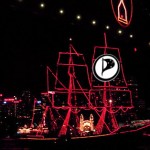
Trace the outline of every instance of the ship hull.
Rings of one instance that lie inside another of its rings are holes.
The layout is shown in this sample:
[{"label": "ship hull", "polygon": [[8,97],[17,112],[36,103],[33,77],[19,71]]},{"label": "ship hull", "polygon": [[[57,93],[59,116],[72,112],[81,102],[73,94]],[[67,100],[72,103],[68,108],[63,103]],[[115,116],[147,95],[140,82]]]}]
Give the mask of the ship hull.
[{"label": "ship hull", "polygon": [[21,149],[26,148],[27,150],[30,149],[36,149],[36,147],[43,147],[43,149],[50,149],[51,147],[54,149],[78,149],[95,150],[99,148],[100,149],[112,149],[119,150],[123,148],[129,149],[133,149],[132,150],[141,148],[146,149],[150,149],[150,142],[149,144],[150,137],[148,136],[143,136],[142,132],[131,132],[133,133],[120,134],[116,134],[107,136],[83,137],[69,138],[65,137],[59,138],[43,138],[45,139],[38,137],[40,138],[31,138],[3,139],[0,142],[0,148],[3,149]]}]

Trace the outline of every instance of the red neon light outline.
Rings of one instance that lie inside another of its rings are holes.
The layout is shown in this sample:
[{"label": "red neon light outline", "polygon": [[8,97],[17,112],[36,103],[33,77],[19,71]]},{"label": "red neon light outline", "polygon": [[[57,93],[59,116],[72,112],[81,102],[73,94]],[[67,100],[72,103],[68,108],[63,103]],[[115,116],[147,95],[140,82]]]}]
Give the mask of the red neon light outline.
[{"label": "red neon light outline", "polygon": [[[119,4],[118,5],[118,21],[119,21],[125,24],[128,24],[128,19],[126,18],[128,18],[127,14],[127,10],[125,4],[124,5],[124,0],[120,0]],[[121,9],[121,4],[123,6],[125,13],[124,19],[123,16],[121,14],[120,7]]]},{"label": "red neon light outline", "polygon": [[[132,19],[132,16],[133,16],[133,3],[132,0],[130,0],[130,5],[131,5],[131,8],[130,8],[130,18],[129,18],[129,21],[127,20],[127,22],[125,22],[125,20],[121,19],[120,18],[118,19],[119,14],[117,17],[116,12],[115,12],[114,5],[113,5],[113,0],[110,0],[111,1],[111,7],[112,7],[112,10],[116,20],[122,27],[128,27],[130,24]],[[127,10],[126,10],[126,15],[127,15]],[[120,0],[120,2],[124,0]],[[121,4],[119,3],[118,6],[119,7],[119,4]],[[124,4],[124,2],[123,3]],[[125,6],[125,5],[124,5]],[[126,8],[126,7],[125,7]],[[126,17],[127,17],[127,16]]]}]

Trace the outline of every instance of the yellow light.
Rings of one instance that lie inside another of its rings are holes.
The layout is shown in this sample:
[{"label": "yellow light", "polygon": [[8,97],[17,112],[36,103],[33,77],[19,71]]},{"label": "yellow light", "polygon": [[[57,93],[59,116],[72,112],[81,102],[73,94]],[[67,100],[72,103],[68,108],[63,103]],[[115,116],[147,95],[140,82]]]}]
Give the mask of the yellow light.
[{"label": "yellow light", "polygon": [[110,29],[110,25],[109,27],[107,24],[106,29]]},{"label": "yellow light", "polygon": [[130,34],[129,37],[132,38],[133,38],[133,34]]},{"label": "yellow light", "polygon": [[72,41],[72,38],[69,38],[69,41]]},{"label": "yellow light", "polygon": [[122,34],[122,30],[118,30],[118,33],[121,34]]},{"label": "yellow light", "polygon": [[40,5],[41,8],[44,8],[45,6],[44,2],[43,4],[42,2]]},{"label": "yellow light", "polygon": [[78,15],[75,17],[79,20],[82,18],[80,17],[82,16]]},{"label": "yellow light", "polygon": [[112,103],[112,100],[110,98],[109,103]]},{"label": "yellow light", "polygon": [[59,12],[60,14],[64,14],[64,10],[62,9],[60,9]]},{"label": "yellow light", "polygon": [[96,21],[94,20],[92,20],[92,24],[95,25],[96,25]]}]

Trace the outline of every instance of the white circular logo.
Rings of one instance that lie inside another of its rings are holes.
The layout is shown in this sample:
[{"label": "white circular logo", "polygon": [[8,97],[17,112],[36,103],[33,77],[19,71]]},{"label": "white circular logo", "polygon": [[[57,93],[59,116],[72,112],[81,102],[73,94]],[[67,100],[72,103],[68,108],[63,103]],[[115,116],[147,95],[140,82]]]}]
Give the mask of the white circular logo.
[{"label": "white circular logo", "polygon": [[92,68],[93,74],[97,80],[104,82],[106,81],[110,81],[114,79],[118,74],[120,70],[120,64],[117,58],[114,56],[110,54],[104,54],[106,55],[101,55],[95,60],[93,65]]}]

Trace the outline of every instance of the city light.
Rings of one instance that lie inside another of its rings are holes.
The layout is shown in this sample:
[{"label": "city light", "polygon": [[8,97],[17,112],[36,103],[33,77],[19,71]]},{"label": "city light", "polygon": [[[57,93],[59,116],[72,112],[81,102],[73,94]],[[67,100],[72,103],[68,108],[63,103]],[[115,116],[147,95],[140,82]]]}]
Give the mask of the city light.
[{"label": "city light", "polygon": [[38,100],[37,103],[40,104],[41,104],[41,100]]},{"label": "city light", "polygon": [[48,91],[49,94],[55,94],[55,91]]},{"label": "city light", "polygon": [[72,41],[72,38],[69,38],[69,41]]},{"label": "city light", "polygon": [[112,100],[110,98],[109,103],[112,103]]},{"label": "city light", "polygon": [[136,46],[134,49],[134,52],[138,51],[137,50]]}]

